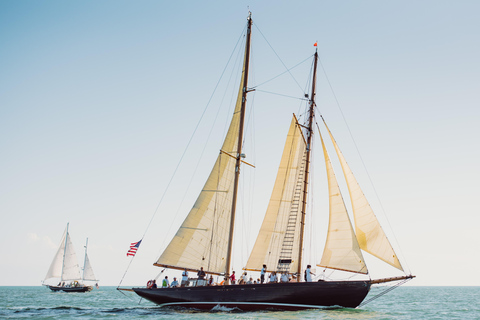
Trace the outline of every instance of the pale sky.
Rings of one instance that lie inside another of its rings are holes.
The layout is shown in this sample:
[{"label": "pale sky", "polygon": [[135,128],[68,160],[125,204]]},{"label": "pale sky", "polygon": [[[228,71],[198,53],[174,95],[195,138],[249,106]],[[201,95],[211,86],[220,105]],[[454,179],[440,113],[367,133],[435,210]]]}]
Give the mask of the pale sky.
[{"label": "pale sky", "polygon": [[[0,285],[40,285],[47,272],[67,223],[79,258],[83,258],[83,246],[88,236],[90,260],[101,285],[118,285],[131,259],[125,256],[130,243],[141,239],[247,21],[248,10],[253,11],[252,83],[260,83],[286,70],[276,56],[289,68],[313,55],[313,43],[317,41],[322,63],[346,120],[345,124],[323,70],[319,69],[317,102],[381,223],[389,220],[385,230],[411,272],[417,276],[410,285],[480,285],[478,274],[480,237],[479,181],[480,93],[480,2],[476,1],[266,1],[12,1],[1,0],[0,11],[0,237],[3,247],[0,263]],[[212,103],[166,195],[122,284],[142,285],[161,270],[152,266],[193,204],[216,157],[230,106],[226,102],[218,117],[219,131],[214,131],[189,190],[183,198],[219,105]],[[247,161],[255,163],[256,169],[243,168],[246,175],[255,176],[255,192],[243,191],[253,202],[244,204],[247,227],[238,229],[249,237],[234,256],[234,268],[241,269],[260,226],[272,188],[291,114],[299,110],[299,101],[266,103],[279,97],[258,92],[248,100],[255,103],[247,135]],[[302,86],[308,77],[309,59],[303,75],[294,75]],[[349,127],[368,171],[368,177],[349,134]],[[320,193],[327,187],[324,182],[315,182],[315,190]],[[318,243],[316,255],[320,257],[323,244]],[[323,239],[325,230],[318,229],[318,237]],[[317,210],[326,205],[316,199]],[[315,172],[323,173],[325,169],[319,165]]]}]

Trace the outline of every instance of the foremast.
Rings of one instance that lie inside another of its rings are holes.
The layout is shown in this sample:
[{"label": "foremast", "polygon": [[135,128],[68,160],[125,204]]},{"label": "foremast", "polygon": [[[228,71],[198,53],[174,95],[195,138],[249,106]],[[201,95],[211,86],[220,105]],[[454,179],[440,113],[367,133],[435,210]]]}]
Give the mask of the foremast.
[{"label": "foremast", "polygon": [[[306,139],[307,143],[306,148],[306,153],[304,181],[304,185],[302,201],[300,231],[299,248],[297,270],[297,274],[301,276],[302,270],[303,242],[304,237],[305,221],[308,193],[309,170],[310,164],[311,150],[313,134],[314,109],[315,107],[316,83],[316,75],[318,59],[318,53],[315,49],[314,60],[314,66],[312,82],[312,86],[310,98],[309,103],[308,120],[306,128]],[[301,281],[301,277],[297,276],[297,283]]]},{"label": "foremast", "polygon": [[64,281],[64,276],[65,260],[67,247],[69,234],[68,233],[69,223],[67,223],[65,238],[64,248],[63,253],[62,265],[60,281]]},{"label": "foremast", "polygon": [[84,261],[83,270],[82,279],[84,282],[85,278],[85,270],[87,258],[87,250],[88,242],[88,238],[86,238],[85,250]]},{"label": "foremast", "polygon": [[250,12],[248,17],[245,50],[245,57],[242,94],[242,99],[240,113],[240,119],[238,139],[235,168],[235,173],[233,195],[230,224],[226,262],[225,283],[229,284],[229,274],[231,266],[231,260],[233,243],[233,239],[235,219],[237,197],[240,174],[240,167],[241,161],[244,124],[246,101],[248,90],[247,83],[248,85],[249,62],[250,54],[251,32],[252,21]]}]

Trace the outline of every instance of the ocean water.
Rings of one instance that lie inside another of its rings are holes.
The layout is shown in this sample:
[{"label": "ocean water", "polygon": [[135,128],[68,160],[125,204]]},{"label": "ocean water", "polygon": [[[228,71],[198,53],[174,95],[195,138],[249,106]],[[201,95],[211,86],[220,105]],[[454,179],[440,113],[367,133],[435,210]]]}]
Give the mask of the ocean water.
[{"label": "ocean water", "polygon": [[[357,309],[339,309],[331,308],[319,310],[288,311],[241,312],[234,310],[220,310],[212,312],[201,312],[189,310],[164,310],[145,300],[141,300],[133,293],[128,293],[123,294],[113,287],[101,287],[88,293],[55,293],[44,287],[0,287],[0,319],[181,319],[288,319],[334,319],[338,320],[355,319],[410,319],[414,320],[473,319],[480,319],[480,287],[412,287],[404,286],[396,289],[376,299]],[[373,287],[366,300],[375,296],[386,287]]]}]

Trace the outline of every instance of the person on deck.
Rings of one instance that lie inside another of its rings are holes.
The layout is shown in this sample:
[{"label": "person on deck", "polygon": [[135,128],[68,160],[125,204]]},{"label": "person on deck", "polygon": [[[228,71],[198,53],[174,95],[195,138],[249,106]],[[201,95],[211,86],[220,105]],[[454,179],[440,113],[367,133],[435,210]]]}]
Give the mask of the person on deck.
[{"label": "person on deck", "polygon": [[172,282],[170,286],[172,288],[178,287],[179,285],[179,284],[176,277],[174,277]]},{"label": "person on deck", "polygon": [[270,278],[269,283],[274,283],[278,282],[276,272],[274,271],[272,271],[270,275]]},{"label": "person on deck", "polygon": [[251,276],[250,278],[247,282],[247,284],[253,284],[253,279]]},{"label": "person on deck", "polygon": [[307,265],[307,267],[305,271],[305,281],[308,282],[312,282],[312,275],[316,275],[312,272],[311,271],[311,265]]},{"label": "person on deck", "polygon": [[197,275],[198,277],[197,282],[197,286],[204,286],[205,284],[205,277],[206,275],[203,269],[203,267],[200,267],[202,268],[198,271]]},{"label": "person on deck", "polygon": [[283,283],[289,282],[289,278],[287,272],[283,272],[281,276],[280,281]]},{"label": "person on deck", "polygon": [[247,280],[247,272],[244,272],[241,277],[239,281],[239,284],[246,284]]},{"label": "person on deck", "polygon": [[235,284],[235,271],[232,271],[232,274],[230,276],[230,284]]},{"label": "person on deck", "polygon": [[153,280],[152,283],[151,287],[152,289],[156,289],[157,287],[156,280]]},{"label": "person on deck", "polygon": [[264,263],[263,266],[261,270],[261,275],[260,280],[262,284],[263,284],[265,280],[266,266]]},{"label": "person on deck", "polygon": [[208,284],[206,285],[211,286],[214,284],[214,280],[212,274],[208,280]]},{"label": "person on deck", "polygon": [[162,288],[169,288],[170,286],[169,279],[168,281],[168,276],[165,276],[164,280],[162,282]]},{"label": "person on deck", "polygon": [[188,286],[189,282],[188,281],[188,272],[186,268],[182,273],[181,286],[181,287]]}]

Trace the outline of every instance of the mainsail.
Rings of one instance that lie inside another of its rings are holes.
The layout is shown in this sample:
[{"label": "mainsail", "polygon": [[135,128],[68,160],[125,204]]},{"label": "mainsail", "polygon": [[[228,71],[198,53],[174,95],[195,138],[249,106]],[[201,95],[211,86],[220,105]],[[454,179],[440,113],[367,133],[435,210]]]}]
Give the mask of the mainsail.
[{"label": "mainsail", "polygon": [[329,196],[329,222],[326,242],[323,255],[319,266],[334,269],[359,273],[367,274],[368,271],[351,223],[340,190],[322,135],[319,133],[323,148],[327,172]]},{"label": "mainsail", "polygon": [[[227,134],[214,166],[202,190],[193,207],[172,240],[154,265],[176,269],[198,270],[202,266],[207,273],[219,274],[226,272],[228,244],[230,232],[230,227],[236,162],[243,89],[245,81],[241,80],[235,110]],[[243,74],[245,71],[245,59],[244,61]]]},{"label": "mainsail", "polygon": [[45,280],[52,278],[59,278],[63,281],[79,280],[81,279],[80,272],[80,268],[78,262],[68,231],[68,224],[64,233],[59,247],[45,278]]},{"label": "mainsail", "polygon": [[[260,271],[263,264],[267,265],[268,270],[282,270],[283,266],[291,270],[297,270],[297,259],[299,247],[301,214],[301,199],[304,189],[304,174],[306,143],[300,126],[294,116],[291,122],[273,190],[267,210],[258,236],[245,268],[252,271]],[[286,262],[284,266],[278,265],[280,261]]]},{"label": "mainsail", "polygon": [[347,163],[334,139],[332,134],[325,123],[340,162],[347,184],[352,205],[355,224],[355,231],[357,239],[361,249],[369,253],[400,270],[404,271],[393,249],[368,202],[357,181]]}]

